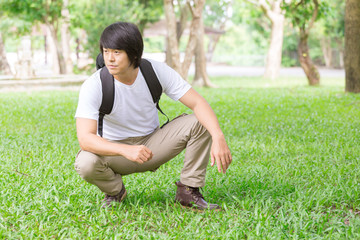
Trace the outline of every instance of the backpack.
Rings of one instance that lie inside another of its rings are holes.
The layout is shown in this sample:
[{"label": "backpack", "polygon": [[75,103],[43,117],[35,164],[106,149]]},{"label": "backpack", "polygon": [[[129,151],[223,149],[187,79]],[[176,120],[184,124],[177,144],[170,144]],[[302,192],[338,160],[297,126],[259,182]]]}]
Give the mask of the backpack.
[{"label": "backpack", "polygon": [[[98,130],[99,135],[102,137],[103,133],[103,119],[106,114],[110,114],[112,110],[114,102],[114,95],[115,91],[114,84],[114,77],[109,72],[105,65],[103,57],[101,53],[96,57],[96,68],[99,69],[101,68],[100,72],[100,76],[102,87],[102,102],[99,109]],[[167,120],[161,127],[161,128],[169,122],[169,118],[161,109],[159,105],[159,101],[162,93],[162,87],[155,73],[151,64],[148,60],[141,58],[140,69],[144,77],[152,97],[153,101],[156,105],[159,112],[166,116]]]}]

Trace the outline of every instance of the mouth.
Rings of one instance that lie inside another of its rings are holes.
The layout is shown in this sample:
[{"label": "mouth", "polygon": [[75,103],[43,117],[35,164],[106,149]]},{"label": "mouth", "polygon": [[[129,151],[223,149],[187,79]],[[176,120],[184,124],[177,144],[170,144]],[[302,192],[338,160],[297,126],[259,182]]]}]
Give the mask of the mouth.
[{"label": "mouth", "polygon": [[115,65],[108,65],[107,67],[111,69],[114,68],[118,67]]}]

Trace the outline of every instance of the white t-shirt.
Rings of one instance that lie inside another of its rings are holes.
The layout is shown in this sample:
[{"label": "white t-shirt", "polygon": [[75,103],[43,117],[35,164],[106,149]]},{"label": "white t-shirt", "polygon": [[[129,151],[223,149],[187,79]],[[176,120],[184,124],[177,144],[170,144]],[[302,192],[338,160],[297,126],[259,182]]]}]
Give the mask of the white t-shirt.
[{"label": "white t-shirt", "polygon": [[[116,80],[114,85],[115,89],[114,103],[112,112],[104,117],[103,124],[103,137],[110,140],[121,140],[130,137],[144,136],[150,134],[159,126],[159,122],[157,109],[145,80],[140,70],[139,71],[136,80],[132,85],[127,85]],[[78,105],[75,116],[77,118],[84,118],[98,120],[99,114],[99,110],[102,100],[102,89],[100,77],[100,70],[98,70],[83,83],[80,90]],[[151,63],[165,94],[175,101],[178,101],[191,87],[177,72],[164,63],[150,60]]]}]

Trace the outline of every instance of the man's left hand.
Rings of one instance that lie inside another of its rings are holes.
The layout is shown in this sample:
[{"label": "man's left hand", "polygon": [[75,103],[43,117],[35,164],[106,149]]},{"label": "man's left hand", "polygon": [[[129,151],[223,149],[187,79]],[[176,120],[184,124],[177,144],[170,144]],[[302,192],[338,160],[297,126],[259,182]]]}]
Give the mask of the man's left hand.
[{"label": "man's left hand", "polygon": [[232,161],[232,158],[230,150],[228,146],[224,137],[222,137],[218,139],[213,139],[212,145],[211,148],[211,166],[214,166],[216,160],[218,170],[219,172],[223,172],[225,174],[228,168]]}]

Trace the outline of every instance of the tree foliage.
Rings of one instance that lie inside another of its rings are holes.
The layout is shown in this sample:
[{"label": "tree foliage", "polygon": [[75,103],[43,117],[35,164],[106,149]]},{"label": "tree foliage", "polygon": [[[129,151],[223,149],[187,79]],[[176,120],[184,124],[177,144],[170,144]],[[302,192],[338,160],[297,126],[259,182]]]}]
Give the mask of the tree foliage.
[{"label": "tree foliage", "polygon": [[25,21],[35,24],[39,23],[43,23],[47,25],[49,29],[55,44],[56,48],[56,53],[59,66],[59,70],[61,74],[66,73],[66,66],[63,54],[61,43],[61,39],[58,34],[61,26],[62,13],[63,7],[63,1],[61,0],[54,1],[46,0],[2,0],[0,7],[11,16],[16,17]]},{"label": "tree foliage", "polygon": [[232,17],[232,4],[233,0],[209,0],[207,1],[206,1],[203,13],[204,20],[204,24],[207,26],[211,26],[216,29],[220,29],[224,23],[225,22],[230,18]]},{"label": "tree foliage", "polygon": [[[212,49],[215,61],[225,61],[235,64],[244,64],[242,60],[235,61],[237,57],[242,59],[239,55],[248,55],[255,56],[259,59],[265,54],[271,34],[271,25],[260,8],[256,7],[244,0],[206,0],[203,15],[204,25],[220,30],[225,20],[231,16],[231,20],[226,25],[225,32],[216,45],[216,51]],[[69,7],[71,20],[72,50],[75,51],[75,39],[79,40],[82,47],[79,51],[90,53],[90,57],[94,58],[98,52],[98,43],[100,35],[103,29],[110,24],[117,21],[131,21],[138,25],[141,32],[149,22],[154,22],[164,17],[163,0],[136,0],[132,1],[124,0],[69,0]],[[65,0],[0,0],[0,29],[3,33],[3,39],[7,48],[16,49],[16,38],[31,32],[32,26],[42,23],[53,25],[55,29],[60,27],[63,22],[61,11]],[[328,40],[330,50],[343,51],[335,57],[342,59],[344,44],[344,36],[345,0],[318,0],[319,4],[318,13],[316,17],[316,29],[312,28],[318,34],[309,35],[309,44],[310,54],[317,57],[316,63],[324,64],[322,59],[325,54],[321,51],[323,47],[323,39]],[[312,14],[315,8],[312,0],[284,0],[283,7],[287,13],[287,21],[283,49],[283,53],[286,57],[282,64],[290,65],[299,64],[295,59],[297,44],[300,28],[307,29],[311,24]],[[180,8],[186,4],[187,0],[178,0],[173,2],[176,16],[179,20],[181,12]],[[217,42],[211,36],[204,41],[210,46],[212,42]],[[186,42],[181,40],[180,49],[185,49]],[[60,41],[63,36],[58,29],[56,34]],[[257,65],[263,65],[262,60],[256,60]],[[186,18],[191,21],[190,11]],[[335,66],[343,66],[337,62]],[[295,35],[294,28],[298,31]],[[226,55],[231,60],[226,60]],[[261,2],[256,0],[252,2]]]},{"label": "tree foliage", "polygon": [[74,1],[70,9],[72,16],[71,22],[74,29],[84,29],[87,35],[87,39],[84,43],[85,48],[93,58],[99,53],[99,48],[98,50],[100,36],[105,27],[115,22],[124,21],[132,22],[139,26],[141,32],[146,25],[146,24],[152,22],[157,21],[161,15],[162,7],[162,1],[156,0],[145,1],[145,0],[128,1],[120,0],[95,0],[91,1],[83,0],[77,0],[79,1]]},{"label": "tree foliage", "polygon": [[62,0],[53,1],[45,0],[2,0],[0,5],[3,10],[9,13],[10,16],[16,16],[17,18],[22,19],[28,22],[57,23],[58,19],[61,18],[61,12],[63,4]]},{"label": "tree foliage", "polygon": [[[325,14],[328,7],[326,1],[316,0],[294,0],[292,1],[284,1],[282,6],[286,11],[286,17],[291,21],[294,26],[306,29],[311,29],[315,21],[321,18]],[[317,11],[316,15],[313,14]]]},{"label": "tree foliage", "polygon": [[327,5],[325,1],[317,0],[300,0],[286,1],[284,0],[282,7],[286,12],[285,16],[287,16],[294,26],[294,27],[298,29],[298,33],[299,39],[297,52],[298,54],[299,61],[306,75],[311,86],[320,84],[320,76],[318,71],[316,67],[313,63],[310,55],[308,43],[309,34],[315,23],[325,12]]}]

